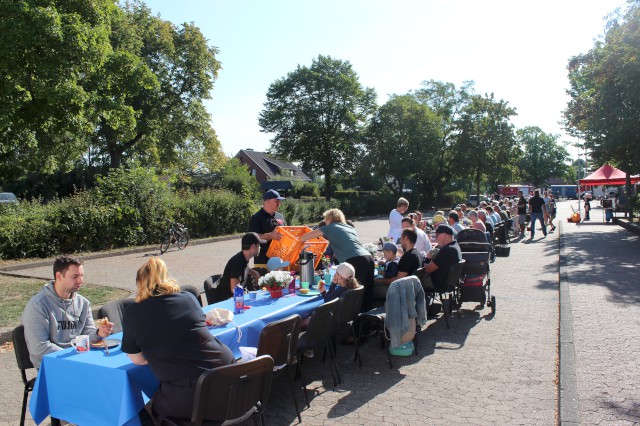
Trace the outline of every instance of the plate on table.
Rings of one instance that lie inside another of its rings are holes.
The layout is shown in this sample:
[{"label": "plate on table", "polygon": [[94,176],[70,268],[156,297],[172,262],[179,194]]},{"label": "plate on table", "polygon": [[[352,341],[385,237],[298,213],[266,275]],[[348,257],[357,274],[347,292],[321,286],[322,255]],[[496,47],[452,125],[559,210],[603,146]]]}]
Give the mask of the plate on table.
[{"label": "plate on table", "polygon": [[96,348],[99,349],[107,347],[108,348],[112,348],[117,346],[121,343],[120,339],[107,338],[109,339],[105,339],[97,341],[91,341],[90,344],[92,348]]},{"label": "plate on table", "polygon": [[309,290],[309,292],[305,294],[301,293],[299,289],[296,293],[298,294],[296,295],[307,297],[316,296],[320,295],[320,292],[317,290]]}]

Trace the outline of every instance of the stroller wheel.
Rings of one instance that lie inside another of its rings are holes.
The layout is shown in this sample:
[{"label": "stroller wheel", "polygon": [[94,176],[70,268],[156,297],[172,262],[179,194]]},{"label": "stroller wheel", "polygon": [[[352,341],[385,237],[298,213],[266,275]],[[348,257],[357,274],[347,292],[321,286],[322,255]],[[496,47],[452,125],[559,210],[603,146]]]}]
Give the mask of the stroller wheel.
[{"label": "stroller wheel", "polygon": [[495,296],[491,296],[491,302],[490,300],[491,306],[491,311],[492,315],[495,315],[496,307],[496,301]]}]

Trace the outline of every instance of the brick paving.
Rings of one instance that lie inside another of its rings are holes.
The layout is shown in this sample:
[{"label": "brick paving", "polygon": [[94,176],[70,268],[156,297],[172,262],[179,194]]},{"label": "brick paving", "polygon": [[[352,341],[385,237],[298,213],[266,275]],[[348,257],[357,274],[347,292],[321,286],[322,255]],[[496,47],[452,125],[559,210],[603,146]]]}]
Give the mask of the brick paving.
[{"label": "brick paving", "polygon": [[[310,408],[301,412],[304,424],[474,424],[532,424],[549,425],[557,422],[557,407],[559,232],[551,233],[546,239],[537,231],[535,242],[512,241],[510,258],[499,258],[491,265],[492,293],[497,297],[497,312],[493,318],[488,308],[472,312],[473,303],[464,304],[460,319],[449,317],[451,328],[447,329],[443,319],[430,320],[425,330],[419,334],[419,356],[393,358],[394,368],[389,370],[384,353],[372,338],[362,347],[363,368],[351,361],[353,346],[339,345],[338,354],[343,383],[334,389],[327,365],[323,365],[319,356],[304,362],[303,371],[308,388],[313,394]],[[570,227],[565,224],[563,235],[566,255],[571,258],[567,268],[570,286],[581,424],[638,424],[638,291],[631,279],[636,273],[638,238],[614,225],[588,224]],[[199,286],[207,275],[221,272],[225,262],[238,248],[238,239],[196,246],[163,255],[175,277],[181,282]],[[89,261],[86,267],[87,282],[132,289],[135,272],[151,252]],[[0,353],[0,395],[4,398],[0,413],[0,425],[18,424],[22,386],[12,353]],[[279,380],[274,383],[266,417],[267,424],[284,425],[297,423],[286,384]],[[363,242],[373,241],[387,232],[386,219],[356,222],[356,228]],[[563,201],[559,206],[559,218],[563,220],[569,204]],[[38,271],[24,270],[24,274],[33,275]]]}]

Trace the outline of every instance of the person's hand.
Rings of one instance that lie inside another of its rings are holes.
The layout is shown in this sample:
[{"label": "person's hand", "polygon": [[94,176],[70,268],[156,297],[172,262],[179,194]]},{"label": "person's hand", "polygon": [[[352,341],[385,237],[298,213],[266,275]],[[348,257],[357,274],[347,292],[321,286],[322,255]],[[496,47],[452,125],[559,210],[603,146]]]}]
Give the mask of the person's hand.
[{"label": "person's hand", "polygon": [[277,241],[281,240],[283,236],[278,231],[277,233],[277,228],[271,232],[271,239],[273,240],[277,240]]},{"label": "person's hand", "polygon": [[114,325],[115,324],[108,321],[108,317],[106,317],[101,320],[99,320],[99,324],[97,333],[99,337],[104,338],[105,338],[111,335]]}]

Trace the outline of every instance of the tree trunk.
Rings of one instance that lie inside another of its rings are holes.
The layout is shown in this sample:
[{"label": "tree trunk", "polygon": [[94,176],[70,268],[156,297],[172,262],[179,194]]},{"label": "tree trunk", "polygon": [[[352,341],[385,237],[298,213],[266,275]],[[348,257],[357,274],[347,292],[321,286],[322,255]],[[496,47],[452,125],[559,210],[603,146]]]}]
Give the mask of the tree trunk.
[{"label": "tree trunk", "polygon": [[116,169],[120,167],[122,159],[123,151],[122,149],[117,148],[109,151],[110,159],[110,168],[112,169]]},{"label": "tree trunk", "polygon": [[331,186],[332,184],[332,172],[329,168],[324,170],[325,176],[325,198],[326,202],[331,200],[332,190]]},{"label": "tree trunk", "polygon": [[[627,171],[626,174],[625,178],[626,182],[625,181],[626,203],[626,210],[628,213],[629,220],[632,222],[633,220],[633,208],[631,204],[631,180],[630,178],[631,176],[629,171]],[[630,169],[628,167],[627,170],[629,170]]]}]

